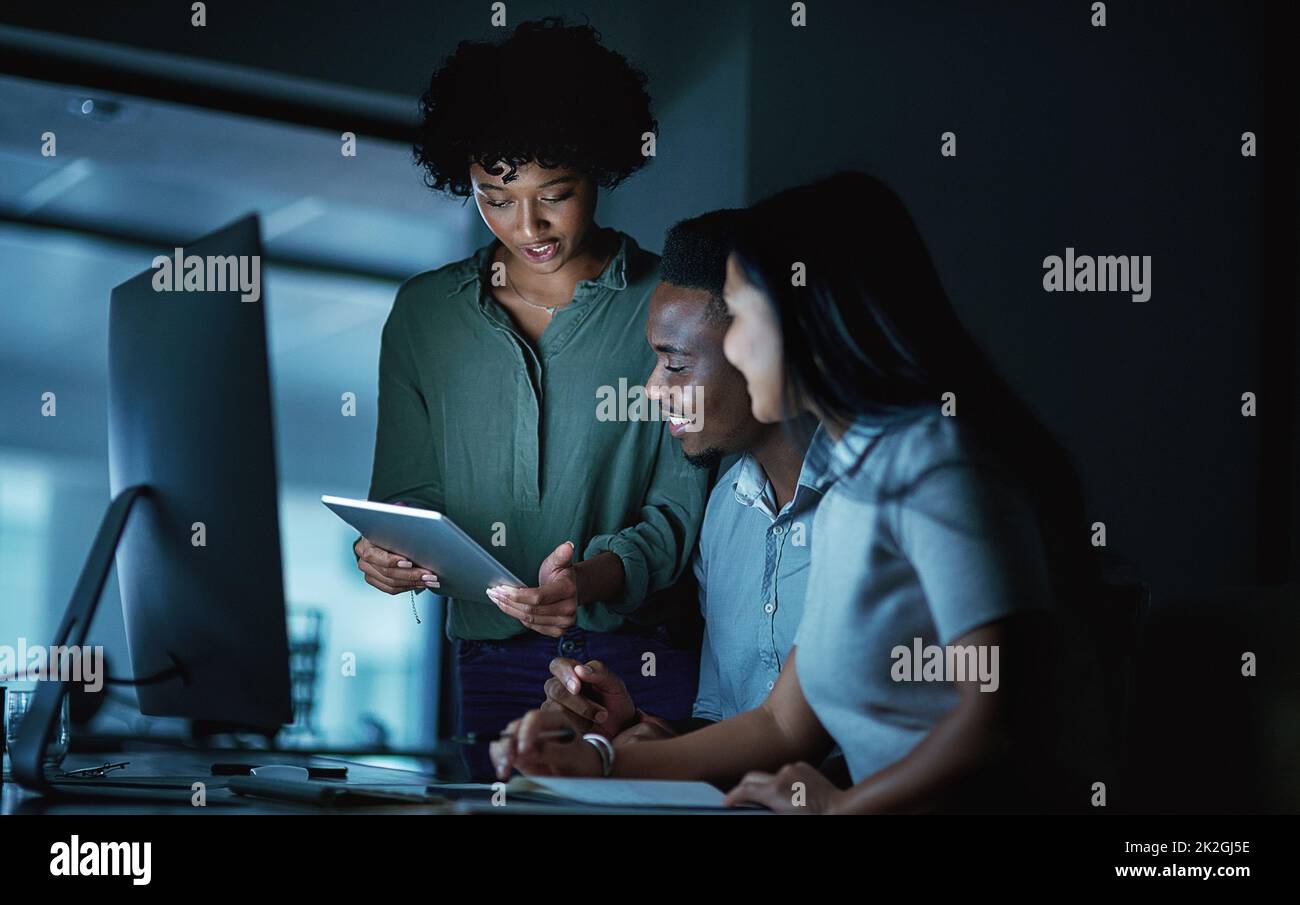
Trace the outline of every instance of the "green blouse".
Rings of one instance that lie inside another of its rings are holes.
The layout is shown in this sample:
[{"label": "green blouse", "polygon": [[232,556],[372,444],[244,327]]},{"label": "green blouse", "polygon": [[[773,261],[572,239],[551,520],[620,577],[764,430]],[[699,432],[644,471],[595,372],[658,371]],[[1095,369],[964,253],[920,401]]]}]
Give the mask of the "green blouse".
[{"label": "green blouse", "polygon": [[[607,421],[609,393],[642,385],[656,360],[644,337],[650,297],[658,281],[658,257],[639,248],[631,237],[621,234],[619,249],[597,279],[578,282],[572,303],[558,310],[535,346],[516,331],[508,314],[486,290],[493,245],[482,247],[472,257],[408,279],[399,290],[383,331],[379,369],[379,412],[370,498],[442,511],[522,580],[535,585],[540,562],[559,544],[572,539],[578,562],[609,550],[620,556],[627,580],[621,596],[580,608],[577,625],[597,632],[615,629],[652,593],[673,584],[689,562],[708,494],[708,473],[691,467],[661,420]],[[447,632],[454,638],[489,640],[527,634],[531,631],[484,601],[451,600]]]}]

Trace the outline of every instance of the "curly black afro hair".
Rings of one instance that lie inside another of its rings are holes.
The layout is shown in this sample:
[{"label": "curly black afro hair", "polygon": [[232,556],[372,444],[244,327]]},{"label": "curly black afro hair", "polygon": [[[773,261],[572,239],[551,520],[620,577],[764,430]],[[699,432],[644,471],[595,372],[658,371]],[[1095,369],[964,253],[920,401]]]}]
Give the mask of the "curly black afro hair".
[{"label": "curly black afro hair", "polygon": [[467,197],[473,192],[468,170],[474,161],[487,170],[501,162],[509,164],[502,181],[510,182],[517,168],[534,160],[545,167],[566,166],[587,174],[600,187],[613,188],[648,162],[641,150],[644,132],[658,133],[658,124],[652,116],[646,75],[620,54],[601,45],[599,33],[589,25],[566,25],[561,18],[551,17],[522,23],[500,44],[464,40],[431,77],[428,90],[420,97],[421,124],[413,155],[429,188]]}]

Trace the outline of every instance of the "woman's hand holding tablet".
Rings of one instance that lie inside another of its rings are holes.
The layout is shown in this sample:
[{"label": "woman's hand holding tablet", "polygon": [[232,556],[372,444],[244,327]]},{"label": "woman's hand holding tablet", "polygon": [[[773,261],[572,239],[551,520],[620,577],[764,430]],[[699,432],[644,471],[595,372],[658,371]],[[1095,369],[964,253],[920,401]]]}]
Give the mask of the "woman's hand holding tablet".
[{"label": "woman's hand holding tablet", "polygon": [[390,594],[425,588],[458,600],[488,602],[487,588],[500,586],[521,587],[523,583],[445,515],[436,511],[398,505],[328,496],[322,496],[322,502],[363,536],[354,546],[359,568],[365,575],[367,583]]},{"label": "woman's hand holding tablet", "polygon": [[395,595],[410,590],[419,590],[426,587],[437,588],[438,584],[437,576],[424,567],[416,565],[400,554],[385,550],[371,543],[364,537],[360,537],[354,545],[354,550],[360,571],[364,573],[366,583],[386,593]]}]

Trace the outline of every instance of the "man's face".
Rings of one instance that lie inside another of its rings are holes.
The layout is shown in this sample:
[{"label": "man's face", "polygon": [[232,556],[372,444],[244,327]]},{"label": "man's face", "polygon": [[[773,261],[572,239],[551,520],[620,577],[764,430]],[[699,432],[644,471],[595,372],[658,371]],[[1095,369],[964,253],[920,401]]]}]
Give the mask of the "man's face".
[{"label": "man's face", "polygon": [[646,338],[657,356],[657,363],[645,386],[649,397],[659,400],[670,433],[680,441],[687,459],[699,467],[711,467],[724,456],[739,453],[753,445],[763,428],[753,417],[744,378],[723,356],[723,339],[727,326],[710,321],[706,314],[711,296],[706,290],[684,288],[661,281],[652,296]]}]

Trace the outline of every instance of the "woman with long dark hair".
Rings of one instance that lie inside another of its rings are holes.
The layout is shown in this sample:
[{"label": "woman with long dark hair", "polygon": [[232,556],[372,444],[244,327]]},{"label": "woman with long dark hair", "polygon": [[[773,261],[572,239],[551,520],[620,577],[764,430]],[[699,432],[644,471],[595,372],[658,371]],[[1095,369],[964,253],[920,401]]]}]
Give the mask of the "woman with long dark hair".
[{"label": "woman with long dark hair", "polygon": [[[1090,545],[1077,481],[1063,451],[996,373],[952,309],[920,236],[900,200],[881,182],[864,174],[846,173],[779,194],[751,208],[729,262],[725,298],[733,319],[723,348],[746,379],[756,419],[771,423],[805,412],[817,417],[833,439],[834,484],[825,492],[811,531],[812,563],[804,618],[777,685],[762,707],[684,737],[608,750],[598,744],[562,744],[537,737],[555,718],[537,710],[511,725],[516,737],[493,748],[498,770],[698,779],[737,784],[728,800],[758,802],[779,810],[864,811],[1050,806],[1066,769],[1060,724],[1069,703],[1050,700],[1059,666],[1055,618],[1092,593]],[[812,768],[835,743],[844,751],[855,786],[838,790]]]}]

